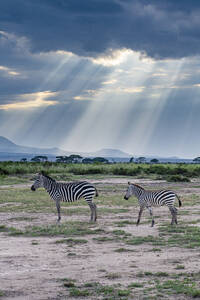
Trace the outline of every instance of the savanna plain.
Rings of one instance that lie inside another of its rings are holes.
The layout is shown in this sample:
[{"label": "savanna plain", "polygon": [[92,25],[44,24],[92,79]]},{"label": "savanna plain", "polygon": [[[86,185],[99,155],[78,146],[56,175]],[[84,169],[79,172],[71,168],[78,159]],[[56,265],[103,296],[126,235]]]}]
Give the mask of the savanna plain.
[{"label": "savanna plain", "polygon": [[[106,300],[123,299],[200,299],[200,165],[177,165],[167,164],[163,165],[115,164],[108,165],[100,164],[93,165],[54,163],[26,163],[0,162],[0,299],[38,300],[77,299],[102,299]],[[94,184],[100,195],[93,200],[97,205],[98,218],[96,223],[89,223],[90,211],[85,199],[72,203],[61,203],[61,225],[56,225],[57,215],[55,204],[46,191],[41,188],[34,192],[30,190],[36,174],[41,170],[46,171],[50,176],[59,181],[65,181],[86,180]],[[151,220],[147,209],[143,213],[140,226],[135,226],[139,209],[137,199],[132,196],[128,201],[124,200],[128,181],[138,184],[149,190],[171,189],[181,197],[182,207],[178,209],[178,200],[176,204],[178,211],[178,225],[170,226],[171,216],[167,206],[154,208],[155,226],[151,228]]]}]

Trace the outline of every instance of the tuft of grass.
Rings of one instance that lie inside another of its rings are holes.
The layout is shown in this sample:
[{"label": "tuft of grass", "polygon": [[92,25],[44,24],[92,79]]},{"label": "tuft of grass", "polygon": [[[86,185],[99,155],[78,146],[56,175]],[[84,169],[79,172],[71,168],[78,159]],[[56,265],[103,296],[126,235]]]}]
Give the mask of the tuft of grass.
[{"label": "tuft of grass", "polygon": [[63,282],[64,287],[71,288],[71,287],[75,287],[75,280],[73,279],[68,278],[65,278],[61,279]]},{"label": "tuft of grass", "polygon": [[162,277],[167,277],[170,275],[166,272],[157,272],[153,274],[155,275],[153,276]]},{"label": "tuft of grass", "polygon": [[54,243],[59,244],[64,244],[62,243],[66,244],[70,245],[70,246],[78,244],[84,244],[88,242],[87,240],[83,239],[76,239],[71,238],[67,239],[64,239],[58,240]]},{"label": "tuft of grass", "polygon": [[153,248],[147,251],[151,252],[159,252],[163,251],[159,248]]},{"label": "tuft of grass", "polygon": [[39,244],[38,241],[32,241],[31,244],[34,245],[38,245]]},{"label": "tuft of grass", "polygon": [[69,296],[72,297],[86,297],[90,296],[90,292],[87,290],[82,290],[76,287],[71,287],[69,291],[70,291]]},{"label": "tuft of grass", "polygon": [[110,237],[104,236],[100,236],[102,237],[97,237],[93,238],[94,241],[101,242],[109,242],[114,241],[114,239]]},{"label": "tuft of grass", "polygon": [[77,255],[75,254],[77,253],[72,252],[69,252],[68,255],[69,256],[71,257],[72,255],[72,257]]},{"label": "tuft of grass", "polygon": [[0,232],[8,232],[8,228],[4,225],[0,225]]},{"label": "tuft of grass", "polygon": [[178,270],[186,269],[185,268],[185,266],[183,265],[177,265],[175,269]]},{"label": "tuft of grass", "polygon": [[118,236],[123,236],[128,237],[126,236],[131,236],[131,234],[126,232],[123,230],[113,230],[112,233],[113,235]]},{"label": "tuft of grass", "polygon": [[122,248],[124,247],[116,249],[113,251],[119,253],[129,252],[133,252],[137,251],[133,249]]},{"label": "tuft of grass", "polygon": [[116,279],[121,278],[121,275],[118,273],[108,273],[105,277],[108,279],[112,280]]},{"label": "tuft of grass", "polygon": [[3,297],[5,295],[3,291],[0,290],[0,297]]},{"label": "tuft of grass", "polygon": [[143,283],[135,282],[132,283],[127,286],[130,288],[141,288],[145,285]]}]

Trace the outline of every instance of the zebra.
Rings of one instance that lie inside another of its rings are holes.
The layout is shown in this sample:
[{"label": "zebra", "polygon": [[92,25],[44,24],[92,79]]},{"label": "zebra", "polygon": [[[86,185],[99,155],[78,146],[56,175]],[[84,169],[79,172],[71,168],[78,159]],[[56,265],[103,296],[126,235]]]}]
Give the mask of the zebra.
[{"label": "zebra", "polygon": [[141,216],[144,209],[146,207],[149,211],[152,221],[151,226],[153,227],[155,223],[154,219],[153,214],[152,206],[160,206],[167,205],[170,211],[172,216],[171,225],[173,225],[175,221],[176,225],[177,223],[177,210],[175,206],[174,207],[175,198],[176,196],[179,202],[179,207],[181,207],[182,203],[179,197],[172,191],[168,190],[152,191],[146,190],[142,187],[136,184],[131,184],[133,183],[128,182],[128,188],[124,197],[125,200],[128,200],[131,195],[134,195],[138,200],[138,201],[140,208],[138,218],[136,225],[139,225]]},{"label": "zebra", "polygon": [[31,190],[34,191],[38,188],[40,187],[44,187],[49,194],[51,198],[55,201],[58,215],[57,223],[59,223],[61,219],[60,208],[60,201],[71,202],[77,201],[81,198],[85,198],[90,208],[91,212],[91,216],[90,221],[92,222],[96,222],[97,218],[97,212],[96,205],[93,201],[93,197],[98,195],[97,189],[91,184],[89,182],[85,181],[75,182],[63,183],[59,183],[55,180],[47,175],[43,172],[40,172],[37,176],[35,181],[33,185],[31,186]]}]

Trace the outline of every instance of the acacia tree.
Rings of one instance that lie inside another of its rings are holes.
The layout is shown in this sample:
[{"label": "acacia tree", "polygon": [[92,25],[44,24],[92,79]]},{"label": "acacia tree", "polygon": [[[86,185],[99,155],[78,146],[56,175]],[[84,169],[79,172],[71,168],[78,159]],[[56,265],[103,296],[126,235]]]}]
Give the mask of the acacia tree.
[{"label": "acacia tree", "polygon": [[73,163],[77,163],[81,161],[83,157],[77,154],[73,154],[68,157],[72,160]]},{"label": "acacia tree", "polygon": [[48,157],[46,156],[39,155],[34,157],[31,159],[31,161],[36,162],[46,162],[48,159]]},{"label": "acacia tree", "polygon": [[82,159],[82,157],[81,156],[76,154],[73,154],[69,156],[56,156],[56,162],[69,163],[77,163],[81,161]]},{"label": "acacia tree", "polygon": [[200,157],[197,157],[193,159],[193,162],[198,163],[200,163]]},{"label": "acacia tree", "polygon": [[95,157],[93,160],[94,163],[108,163],[109,162],[108,159],[103,158],[105,157]]},{"label": "acacia tree", "polygon": [[146,158],[144,157],[139,157],[135,160],[139,163],[145,163],[146,162]]},{"label": "acacia tree", "polygon": [[150,162],[155,164],[159,163],[159,160],[155,158],[153,159],[151,159]]},{"label": "acacia tree", "polygon": [[84,158],[82,161],[82,163],[89,164],[93,163],[93,159],[91,158]]},{"label": "acacia tree", "polygon": [[27,158],[23,158],[22,157],[21,162],[27,162]]}]

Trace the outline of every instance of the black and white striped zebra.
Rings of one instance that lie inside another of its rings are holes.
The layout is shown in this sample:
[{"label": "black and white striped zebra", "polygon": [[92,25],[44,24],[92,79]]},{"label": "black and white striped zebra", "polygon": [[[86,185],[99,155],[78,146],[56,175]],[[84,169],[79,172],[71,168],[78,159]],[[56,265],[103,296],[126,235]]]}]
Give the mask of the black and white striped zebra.
[{"label": "black and white striped zebra", "polygon": [[140,209],[137,222],[136,224],[139,225],[141,216],[144,209],[146,207],[149,211],[150,215],[152,219],[152,226],[153,228],[155,222],[154,219],[153,215],[152,206],[160,206],[167,205],[172,215],[172,219],[171,223],[173,226],[174,222],[177,224],[177,210],[175,206],[174,207],[175,198],[176,196],[179,202],[179,208],[182,204],[180,198],[172,191],[168,190],[152,191],[146,190],[142,187],[136,184],[132,184],[128,181],[128,188],[126,193],[124,197],[125,200],[128,200],[131,195],[134,195],[138,200],[138,204],[139,202]]},{"label": "black and white striped zebra", "polygon": [[56,182],[56,181],[42,172],[38,174],[36,179],[33,185],[31,186],[31,190],[34,191],[38,188],[40,187],[44,187],[49,194],[51,198],[55,201],[57,209],[58,217],[57,223],[58,222],[59,223],[61,219],[60,210],[60,201],[71,202],[77,201],[78,200],[82,198],[85,198],[90,208],[91,212],[91,217],[90,221],[94,221],[95,222],[97,218],[97,214],[96,205],[93,201],[94,196],[98,196],[98,193],[96,189],[93,185],[86,181],[77,182],[61,183]]}]

